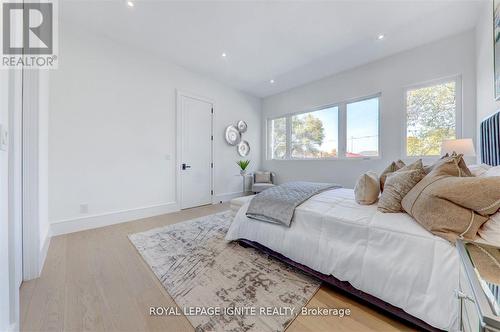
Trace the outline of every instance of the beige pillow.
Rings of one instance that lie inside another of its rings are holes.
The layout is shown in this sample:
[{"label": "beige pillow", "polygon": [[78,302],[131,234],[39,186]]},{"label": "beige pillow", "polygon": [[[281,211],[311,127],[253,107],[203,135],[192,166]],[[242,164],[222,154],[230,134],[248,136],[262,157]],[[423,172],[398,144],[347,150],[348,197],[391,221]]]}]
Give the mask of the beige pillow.
[{"label": "beige pillow", "polygon": [[500,177],[461,177],[457,175],[465,173],[461,166],[461,156],[450,156],[448,161],[444,160],[436,167],[403,198],[402,203],[403,209],[425,228],[434,234],[444,238],[453,243],[460,237],[473,240],[480,226],[487,221],[490,215],[495,213],[500,207]]},{"label": "beige pillow", "polygon": [[399,171],[415,170],[419,169],[423,169],[423,164],[421,159],[418,159],[418,160],[408,165],[406,165],[398,170]]},{"label": "beige pillow", "polygon": [[495,213],[500,207],[500,177],[459,177],[443,175],[433,176],[435,169],[407,194],[402,203],[403,209],[425,228],[434,234],[444,238],[453,243],[461,236],[467,239],[473,240],[482,224],[486,222],[491,214]]},{"label": "beige pillow", "polygon": [[388,166],[384,169],[380,176],[380,190],[383,191],[385,182],[386,179],[388,174],[392,173],[406,166],[404,162],[400,160],[399,160],[395,162],[394,161]]},{"label": "beige pillow", "polygon": [[355,195],[355,199],[358,204],[365,205],[370,205],[376,202],[378,198],[380,191],[380,186],[378,176],[375,172],[367,172],[359,177],[356,183],[354,190]]},{"label": "beige pillow", "polygon": [[431,172],[434,173],[434,176],[441,175],[446,175],[460,177],[468,177],[472,176],[472,174],[466,165],[462,157],[464,155],[460,154],[458,155],[454,153],[450,156],[442,158],[435,163]]},{"label": "beige pillow", "polygon": [[379,182],[380,180],[380,187],[381,191],[383,191],[385,182],[388,175],[389,174],[394,172],[398,170],[399,169],[396,164],[397,163],[393,161],[390,165],[385,168],[380,175]]},{"label": "beige pillow", "polygon": [[449,157],[449,155],[447,152],[446,154],[442,156],[435,162],[431,165],[426,165],[425,164],[424,169],[427,174],[431,172],[435,166],[436,167],[439,164],[441,160],[447,157]]},{"label": "beige pillow", "polygon": [[401,204],[401,201],[412,188],[426,176],[425,171],[421,168],[410,170],[401,170],[389,174],[385,183],[385,188],[379,200],[378,206],[378,210],[385,213],[395,213],[403,211]]},{"label": "beige pillow", "polygon": [[255,172],[255,183],[271,183],[271,174],[270,172],[266,172],[258,171],[259,172]]}]

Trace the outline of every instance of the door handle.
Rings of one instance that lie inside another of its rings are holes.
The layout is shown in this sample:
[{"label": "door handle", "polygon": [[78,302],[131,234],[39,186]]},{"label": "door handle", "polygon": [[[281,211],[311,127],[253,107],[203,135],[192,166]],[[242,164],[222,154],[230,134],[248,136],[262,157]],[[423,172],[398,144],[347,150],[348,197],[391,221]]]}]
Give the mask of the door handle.
[{"label": "door handle", "polygon": [[186,170],[187,168],[191,168],[191,166],[186,164],[187,163],[183,163],[181,167],[183,169],[181,170]]}]

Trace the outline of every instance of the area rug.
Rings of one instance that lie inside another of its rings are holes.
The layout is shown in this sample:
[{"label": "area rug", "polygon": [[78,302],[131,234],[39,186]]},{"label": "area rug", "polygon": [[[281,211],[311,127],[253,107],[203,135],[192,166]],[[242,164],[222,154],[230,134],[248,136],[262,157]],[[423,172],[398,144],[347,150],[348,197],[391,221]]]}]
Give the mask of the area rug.
[{"label": "area rug", "polygon": [[197,331],[284,331],[319,288],[320,282],[287,265],[252,248],[244,248],[236,243],[228,243],[224,238],[232,219],[232,214],[228,211],[135,234],[129,235],[131,241],[179,307],[180,312],[185,315]]}]

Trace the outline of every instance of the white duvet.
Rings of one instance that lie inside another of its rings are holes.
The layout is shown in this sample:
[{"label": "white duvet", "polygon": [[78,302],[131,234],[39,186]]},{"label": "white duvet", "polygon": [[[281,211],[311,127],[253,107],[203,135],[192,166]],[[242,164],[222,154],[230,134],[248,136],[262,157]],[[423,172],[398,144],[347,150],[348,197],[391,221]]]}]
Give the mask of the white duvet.
[{"label": "white duvet", "polygon": [[313,197],[297,208],[290,228],[247,218],[245,214],[248,203],[239,210],[226,236],[227,240],[246,239],[257,242],[295,261],[327,275],[332,275],[340,280],[349,282],[356,288],[381,299],[397,307],[437,328],[447,330],[458,330],[458,304],[454,291],[458,289],[459,275],[459,258],[454,247],[444,240],[429,233],[405,213],[385,214],[378,212],[376,205],[364,206],[355,203],[352,189],[337,189],[324,192]]}]

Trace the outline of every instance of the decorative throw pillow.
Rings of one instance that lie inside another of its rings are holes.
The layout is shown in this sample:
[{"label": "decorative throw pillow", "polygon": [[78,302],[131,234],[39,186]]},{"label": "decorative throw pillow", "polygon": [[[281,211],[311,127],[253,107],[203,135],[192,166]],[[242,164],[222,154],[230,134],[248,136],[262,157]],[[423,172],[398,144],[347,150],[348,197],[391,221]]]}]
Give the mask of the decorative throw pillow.
[{"label": "decorative throw pillow", "polygon": [[429,174],[433,173],[434,176],[442,175],[446,175],[460,177],[468,177],[472,176],[472,174],[466,165],[463,159],[463,155],[458,153],[458,155],[454,153],[450,156],[442,158],[436,162],[433,166],[432,170]]},{"label": "decorative throw pillow", "polygon": [[355,195],[355,199],[358,204],[365,205],[370,205],[376,202],[378,198],[380,191],[380,186],[378,177],[376,173],[372,172],[367,172],[359,177],[356,183],[354,190]]},{"label": "decorative throw pillow", "polygon": [[258,171],[256,172],[255,173],[255,183],[271,183],[271,174],[270,172],[266,172]]},{"label": "decorative throw pillow", "polygon": [[424,169],[427,174],[431,172],[434,168],[435,167],[439,164],[441,160],[447,157],[449,157],[449,155],[447,152],[446,154],[440,157],[437,161],[430,165],[426,165],[425,164]]},{"label": "decorative throw pillow", "polygon": [[400,160],[399,160],[395,162],[394,161],[388,166],[384,169],[380,176],[380,190],[383,191],[385,182],[386,179],[388,174],[392,173],[406,166],[404,162]]},{"label": "decorative throw pillow", "polygon": [[457,163],[461,171],[460,177],[467,176],[473,176],[473,175],[467,166],[463,158],[463,154],[458,154],[455,152],[453,152],[451,156],[452,157],[454,157],[459,160],[458,161]]},{"label": "decorative throw pillow", "polygon": [[398,170],[399,169],[396,164],[397,163],[393,161],[390,165],[385,168],[380,175],[379,179],[380,183],[380,187],[381,191],[383,191],[386,179],[388,175],[389,174],[394,172]]},{"label": "decorative throw pillow", "polygon": [[406,165],[400,158],[399,160],[395,162],[395,163],[398,168],[399,169],[400,169],[406,166]]},{"label": "decorative throw pillow", "polygon": [[378,205],[378,210],[385,213],[395,213],[403,211],[401,204],[402,200],[411,189],[426,176],[425,171],[421,168],[410,170],[404,170],[402,169],[396,172],[389,174],[385,183],[385,189],[380,198]]},{"label": "decorative throw pillow", "polygon": [[421,159],[418,159],[418,160],[397,170],[398,172],[401,171],[415,170],[419,169],[423,169],[423,164]]},{"label": "decorative throw pillow", "polygon": [[442,164],[441,169],[436,168],[412,189],[402,200],[402,205],[405,211],[409,214],[420,224],[435,235],[442,237],[453,243],[459,238],[474,239],[480,226],[488,220],[489,216],[497,211],[500,207],[500,177],[464,177],[450,176],[442,173],[450,170],[449,164]]}]

